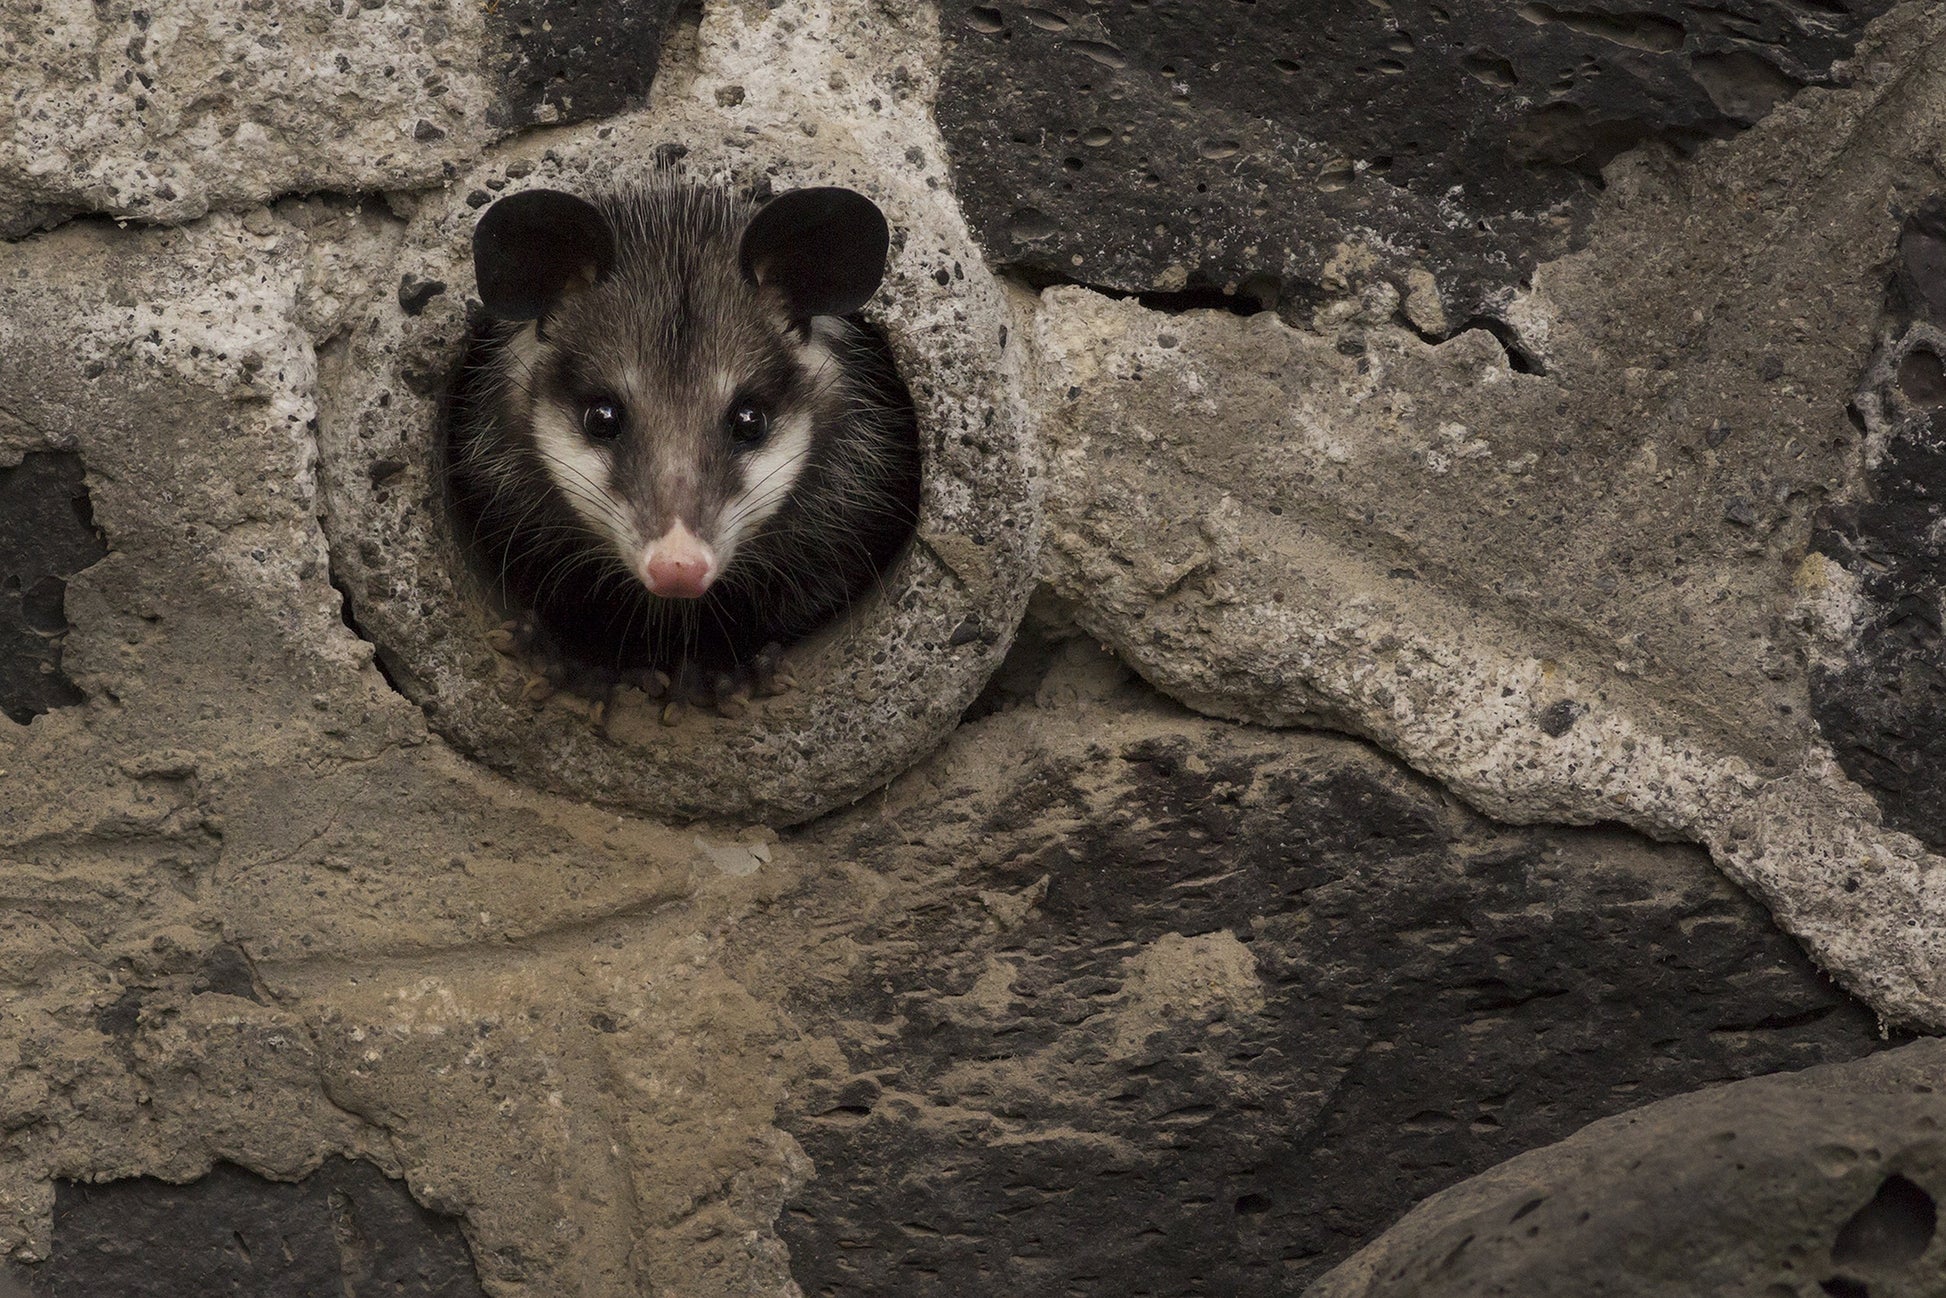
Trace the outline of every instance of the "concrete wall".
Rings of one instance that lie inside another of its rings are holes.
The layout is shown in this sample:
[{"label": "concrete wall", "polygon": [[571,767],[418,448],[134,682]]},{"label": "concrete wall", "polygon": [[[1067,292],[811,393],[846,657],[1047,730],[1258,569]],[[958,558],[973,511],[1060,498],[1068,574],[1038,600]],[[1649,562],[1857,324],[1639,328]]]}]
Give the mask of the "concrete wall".
[{"label": "concrete wall", "polygon": [[[1611,1115],[1717,1082],[1848,1061],[1946,1023],[1940,548],[1946,390],[1946,10],[1930,4],[1553,7],[1469,3],[975,5],[224,0],[204,6],[4,0],[0,51],[0,634],[0,1239],[19,1282],[45,1294],[1289,1294],[1316,1280],[1428,1195]],[[875,197],[895,227],[889,284],[872,308],[913,388],[927,464],[921,535],[879,599],[793,655],[799,688],[730,719],[621,694],[599,727],[573,693],[531,699],[444,514],[434,427],[474,295],[466,240],[496,194],[622,184],[670,161],[726,185],[849,184]],[[1767,1233],[1720,1292],[1828,1294],[1932,1265],[1915,1200],[1946,1193],[1926,1155],[1925,1044],[1873,1062],[1852,1155],[1766,1162]],[[1642,1229],[1739,1232],[1740,1181],[1712,1181],[1702,1209]],[[1415,1213],[1388,1257],[1421,1258],[1478,1197]],[[1657,1132],[1700,1143],[1718,1116],[1698,1100]],[[1520,1164],[1527,1179],[1594,1175],[1572,1153]],[[1469,1292],[1434,1256],[1406,1293]],[[1384,1292],[1377,1261],[1320,1293]],[[1536,1294],[1567,1283],[1522,1252]]]}]

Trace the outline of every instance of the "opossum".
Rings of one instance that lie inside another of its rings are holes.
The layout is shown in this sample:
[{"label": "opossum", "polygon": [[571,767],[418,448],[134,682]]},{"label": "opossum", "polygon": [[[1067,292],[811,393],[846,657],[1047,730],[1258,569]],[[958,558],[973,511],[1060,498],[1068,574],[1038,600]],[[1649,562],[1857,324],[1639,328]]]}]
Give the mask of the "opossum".
[{"label": "opossum", "polygon": [[666,173],[645,186],[587,200],[554,190],[529,190],[497,200],[478,220],[473,241],[476,278],[486,314],[449,410],[447,472],[462,533],[509,608],[530,610],[554,653],[617,675],[689,681],[692,695],[726,692],[785,647],[835,618],[881,581],[913,535],[919,510],[921,461],[912,405],[885,343],[854,317],[880,287],[890,239],[885,218],[868,198],[844,188],[789,191],[760,206]]}]

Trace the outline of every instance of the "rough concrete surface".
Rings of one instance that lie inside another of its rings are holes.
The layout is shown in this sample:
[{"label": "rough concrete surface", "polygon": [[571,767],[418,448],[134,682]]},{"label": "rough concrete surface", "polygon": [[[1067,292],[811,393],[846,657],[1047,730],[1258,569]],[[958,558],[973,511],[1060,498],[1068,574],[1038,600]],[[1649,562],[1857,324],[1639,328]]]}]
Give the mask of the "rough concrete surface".
[{"label": "rough concrete surface", "polygon": [[[774,988],[800,1024],[841,1042],[849,1070],[815,1079],[784,1120],[820,1172],[792,1196],[779,1226],[807,1294],[1291,1295],[1433,1188],[1570,1132],[1589,1120],[1713,1082],[1853,1057],[1880,1045],[1873,1016],[1839,991],[1691,846],[1658,845],[1616,829],[1517,829],[1489,822],[1365,746],[1326,735],[1291,736],[1194,717],[1133,687],[1087,639],[1058,641],[1045,674],[1018,681],[1019,704],[967,726],[937,759],[823,830],[827,849],[857,863],[849,888],[809,879],[732,941],[728,958],[753,989]],[[828,937],[809,952],[787,938],[806,918]]]},{"label": "rough concrete surface", "polygon": [[[1577,175],[1571,236],[1455,232],[1520,196],[1386,207],[1398,235],[1358,230],[1264,270],[1301,288],[1255,316],[995,278],[972,231],[1010,203],[969,144],[964,34],[916,3],[625,5],[601,23],[576,3],[130,9],[0,0],[14,86],[1,113],[0,381],[0,1101],[0,1248],[31,1285],[116,1292],[127,1248],[63,1209],[99,1182],[198,1222],[295,1203],[288,1268],[238,1270],[220,1230],[181,1229],[177,1295],[238,1274],[275,1292],[361,1282],[362,1207],[447,1248],[456,1221],[477,1286],[494,1298],[1140,1290],[1112,1252],[1185,1292],[1278,1292],[1346,1256],[1418,1198],[1605,1115],[1703,1084],[1868,1054],[1881,1024],[1946,1027],[1931,696],[1939,670],[1934,483],[1938,145],[1946,130],[1946,8],[1736,10],[1749,30],[1596,60],[1669,93],[1627,99],[1642,146]],[[620,181],[676,156],[696,174],[746,186],[849,182],[880,199],[896,227],[890,291],[874,309],[914,390],[928,458],[922,534],[882,599],[797,652],[800,688],[745,717],[662,727],[630,699],[602,735],[570,698],[531,708],[481,638],[495,621],[444,520],[434,423],[465,324],[472,215],[514,186]],[[1796,1223],[1861,1285],[1927,1173],[1918,1161],[1840,1176]],[[1696,69],[1743,45],[1807,88],[1770,106],[1696,99]],[[1660,29],[1642,15],[1533,7],[1546,49]],[[1108,19],[1012,3],[986,7],[1025,42]],[[1236,140],[1230,167],[1257,166],[1231,103],[1168,138]],[[1440,304],[1460,281],[1495,289],[1493,333]],[[1062,46],[1128,94],[1149,65]],[[1426,96],[1475,71],[1427,37]],[[1233,241],[1211,253],[1240,288],[1258,255]],[[1489,97],[1472,131],[1548,106]]]},{"label": "rough concrete surface", "polygon": [[13,3],[0,10],[0,48],[10,68],[8,93],[0,99],[0,231],[16,234],[71,213],[91,212],[161,221],[193,220],[214,208],[248,206],[291,192],[406,188],[439,182],[444,166],[475,153],[488,137],[486,111],[492,91],[479,53],[486,39],[481,6],[460,3],[384,4],[225,0],[209,5],[144,4],[140,0],[50,0],[46,3]]},{"label": "rough concrete surface", "polygon": [[1034,312],[1048,473],[1050,574],[1082,619],[1168,692],[1206,711],[1276,725],[1316,718],[1370,736],[1500,817],[1622,823],[1702,842],[1841,978],[1895,1019],[1946,1022],[1941,873],[1926,845],[1884,824],[1871,796],[1843,777],[1811,706],[1811,662],[1858,652],[1855,579],[1808,546],[1819,504],[1864,496],[1871,452],[1845,413],[1875,344],[1903,209],[1917,208],[1946,109],[1936,10],[1900,9],[1860,54],[1851,91],[1807,91],[1734,142],[1710,146],[1688,167],[1645,153],[1618,162],[1585,250],[1541,268],[1518,309],[1525,346],[1547,372],[1526,372],[1479,329],[1434,346],[1391,321],[1397,292],[1382,279],[1295,330],[1272,315],[1160,314],[1074,288],[1049,289]]},{"label": "rough concrete surface", "polygon": [[1946,1108],[1939,1091],[1946,1046],[1928,1040],[1864,1060],[1705,1090],[1602,1121],[1556,1145],[1533,1151],[1430,1199],[1367,1249],[1304,1291],[1307,1298],[1459,1298],[1463,1295],[1546,1296],[1570,1293],[1623,1296],[1704,1293],[1734,1298],[1932,1298],[1946,1272],[1946,1242],[1937,1230],[1939,1197],[1946,1192],[1946,1146],[1939,1135]]},{"label": "rough concrete surface", "polygon": [[1736,0],[1709,6],[1650,0],[1615,6],[1458,0],[1323,4],[1300,0],[1188,4],[1064,5],[951,0],[941,8],[946,51],[939,118],[960,169],[960,196],[990,258],[1042,281],[1072,282],[1251,309],[1302,309],[1343,288],[1350,259],[1408,289],[1404,320],[1437,337],[1497,315],[1535,267],[1578,242],[1601,191],[1600,169],[1624,150],[1652,139],[1685,149],[1744,127],[1804,85],[1832,85],[1869,18],[1890,7],[1882,0],[1803,7],[1784,0]]},{"label": "rough concrete surface", "polygon": [[628,0],[596,6],[569,0],[426,0],[389,4],[384,0],[226,0],[193,6],[129,0],[17,0],[0,9],[0,50],[9,68],[8,93],[0,99],[0,234],[17,235],[81,212],[178,223],[214,210],[247,208],[291,193],[405,191],[441,186],[513,126],[571,123],[640,106],[646,97],[675,0]]},{"label": "rough concrete surface", "polygon": [[[26,1271],[36,1291],[60,1298],[127,1298],[146,1293],[196,1293],[275,1298],[315,1294],[385,1294],[397,1298],[483,1298],[468,1249],[455,1222],[415,1204],[404,1188],[365,1163],[333,1159],[299,1183],[270,1182],[229,1164],[217,1164],[206,1177],[184,1187],[145,1177],[97,1185],[65,1181],[57,1187],[55,1221],[60,1247],[47,1265]],[[0,1287],[0,1298],[21,1292]]]}]

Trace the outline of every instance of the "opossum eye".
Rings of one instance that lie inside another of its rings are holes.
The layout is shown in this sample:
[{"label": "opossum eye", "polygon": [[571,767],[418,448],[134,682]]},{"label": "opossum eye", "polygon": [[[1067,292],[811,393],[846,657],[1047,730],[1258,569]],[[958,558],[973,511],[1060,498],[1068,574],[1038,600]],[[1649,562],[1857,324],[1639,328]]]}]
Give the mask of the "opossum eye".
[{"label": "opossum eye", "polygon": [[598,399],[585,405],[582,412],[582,427],[585,434],[593,440],[612,440],[620,436],[626,424],[624,412],[620,404],[612,399]]},{"label": "opossum eye", "polygon": [[739,446],[751,446],[761,441],[768,433],[769,415],[761,405],[752,400],[742,399],[733,404],[725,417],[725,427],[732,440]]}]

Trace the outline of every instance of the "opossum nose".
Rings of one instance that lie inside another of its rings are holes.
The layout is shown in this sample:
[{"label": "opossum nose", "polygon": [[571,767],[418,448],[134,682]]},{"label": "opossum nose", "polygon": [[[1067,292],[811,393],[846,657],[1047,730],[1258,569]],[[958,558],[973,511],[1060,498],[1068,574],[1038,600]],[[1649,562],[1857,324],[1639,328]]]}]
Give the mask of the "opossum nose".
[{"label": "opossum nose", "polygon": [[661,537],[650,543],[644,554],[640,575],[649,591],[658,596],[672,598],[696,598],[704,594],[716,576],[716,559],[711,547],[678,521]]}]

